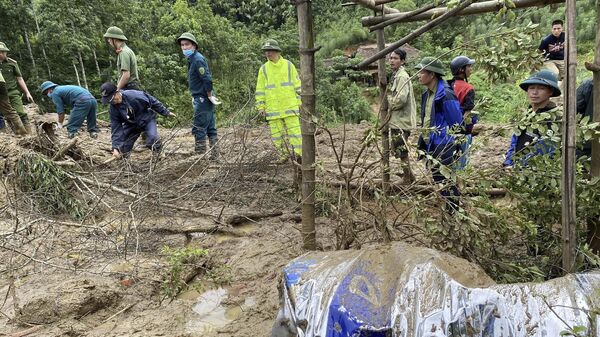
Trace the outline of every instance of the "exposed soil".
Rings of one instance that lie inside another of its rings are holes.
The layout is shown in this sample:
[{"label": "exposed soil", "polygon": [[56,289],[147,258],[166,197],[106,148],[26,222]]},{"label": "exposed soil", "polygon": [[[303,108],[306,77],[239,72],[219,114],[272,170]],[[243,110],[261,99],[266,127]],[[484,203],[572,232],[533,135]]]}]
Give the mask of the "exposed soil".
[{"label": "exposed soil", "polygon": [[[0,336],[21,336],[17,332],[30,332],[27,336],[268,336],[279,305],[277,288],[282,268],[289,260],[303,254],[299,219],[300,209],[293,183],[294,169],[292,163],[278,164],[267,127],[247,128],[238,126],[220,129],[222,159],[217,164],[193,153],[193,138],[188,129],[161,130],[166,157],[159,161],[140,145],[127,161],[105,162],[112,157],[108,125],[103,124],[99,139],[91,139],[84,133],[79,135],[77,144],[63,157],[55,160],[74,177],[68,188],[88,209],[84,218],[77,220],[64,213],[52,214],[40,211],[35,192],[22,193],[14,173],[17,160],[25,153],[41,153],[49,157],[70,142],[64,131],[58,130],[55,142],[41,141],[46,135],[39,129],[37,135],[18,139],[9,134],[0,134],[0,165],[5,178],[0,189],[0,239],[2,243],[0,254]],[[317,135],[318,180],[331,187],[320,192],[336,201],[344,175],[360,153],[355,175],[364,177],[352,183],[366,184],[380,178],[379,151],[373,144],[361,151],[364,137],[371,127],[364,123],[331,128],[332,139],[325,130]],[[160,287],[169,274],[170,265],[161,250],[165,245],[175,249],[187,246],[208,249],[208,255],[183,268],[182,275],[190,286],[173,299],[166,298]],[[473,149],[473,167],[498,169],[509,140],[496,129],[488,128],[483,133],[494,137],[477,137]],[[317,220],[319,247],[325,250],[335,249],[340,234],[334,219],[338,211],[319,203]],[[414,167],[420,182],[425,184],[430,178],[422,163]],[[365,234],[361,243],[377,242],[377,236]],[[335,142],[338,156],[344,154],[339,166],[330,140]],[[392,172],[400,162],[392,159]],[[400,238],[407,234],[398,232],[393,237]],[[369,197],[362,197],[368,207]]]}]

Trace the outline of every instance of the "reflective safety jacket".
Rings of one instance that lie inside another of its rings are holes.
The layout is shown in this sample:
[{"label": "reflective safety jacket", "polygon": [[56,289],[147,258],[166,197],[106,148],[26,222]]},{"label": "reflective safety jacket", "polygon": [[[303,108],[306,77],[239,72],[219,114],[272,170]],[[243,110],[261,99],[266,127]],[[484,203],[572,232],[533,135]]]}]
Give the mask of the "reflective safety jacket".
[{"label": "reflective safety jacket", "polygon": [[258,72],[257,82],[255,95],[256,101],[256,108],[259,110],[265,110],[267,120],[283,118],[299,115],[299,109],[301,102],[300,94],[301,84],[297,71],[294,65],[289,61],[281,57],[276,63],[269,61],[262,65]]}]

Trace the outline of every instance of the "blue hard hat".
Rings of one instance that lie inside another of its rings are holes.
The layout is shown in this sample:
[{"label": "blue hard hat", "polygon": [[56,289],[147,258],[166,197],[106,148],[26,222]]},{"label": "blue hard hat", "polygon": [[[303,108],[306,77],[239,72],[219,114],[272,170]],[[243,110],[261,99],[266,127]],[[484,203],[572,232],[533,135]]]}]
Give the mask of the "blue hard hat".
[{"label": "blue hard hat", "polygon": [[536,84],[543,85],[549,87],[554,91],[551,97],[556,97],[561,95],[561,91],[558,85],[558,80],[556,74],[549,70],[544,69],[532,75],[521,83],[519,85],[523,90],[527,91],[529,86],[529,85]]},{"label": "blue hard hat", "polygon": [[40,85],[40,89],[43,95],[44,94],[47,90],[55,87],[57,86],[59,86],[51,81],[45,81]]}]

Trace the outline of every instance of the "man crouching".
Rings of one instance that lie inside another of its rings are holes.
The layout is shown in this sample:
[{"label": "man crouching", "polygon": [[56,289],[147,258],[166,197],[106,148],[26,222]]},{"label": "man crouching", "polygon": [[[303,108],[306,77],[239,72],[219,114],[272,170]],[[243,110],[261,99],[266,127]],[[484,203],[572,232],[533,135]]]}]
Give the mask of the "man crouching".
[{"label": "man crouching", "polygon": [[171,112],[159,101],[154,97],[143,91],[135,90],[117,90],[117,86],[112,83],[108,82],[102,85],[100,89],[102,97],[102,103],[106,104],[110,103],[109,115],[110,119],[113,156],[119,158],[123,157],[128,157],[136,141],[143,131],[146,133],[146,146],[150,148],[155,153],[159,153],[161,149],[162,144],[158,133],[156,119],[156,113],[169,117],[173,117],[176,115]]}]

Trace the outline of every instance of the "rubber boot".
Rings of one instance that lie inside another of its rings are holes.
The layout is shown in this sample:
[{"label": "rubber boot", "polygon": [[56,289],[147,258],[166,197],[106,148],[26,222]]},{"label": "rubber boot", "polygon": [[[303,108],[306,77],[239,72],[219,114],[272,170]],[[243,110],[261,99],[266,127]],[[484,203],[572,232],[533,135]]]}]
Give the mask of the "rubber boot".
[{"label": "rubber boot", "polygon": [[26,130],[27,134],[31,134],[32,132],[31,124],[30,123],[29,119],[27,115],[22,115],[24,116],[20,116],[21,121],[25,130]]},{"label": "rubber boot", "polygon": [[201,155],[205,154],[207,149],[206,146],[206,140],[204,139],[200,141],[198,140],[196,140],[195,145],[195,153]]},{"label": "rubber boot", "polygon": [[403,184],[404,184],[408,185],[413,183],[416,179],[410,167],[410,164],[407,157],[406,159],[402,159],[403,171]]},{"label": "rubber boot", "polygon": [[209,138],[209,142],[210,150],[209,159],[214,161],[218,161],[220,156],[219,148],[218,143],[218,137],[214,136],[216,137],[211,137]]}]

